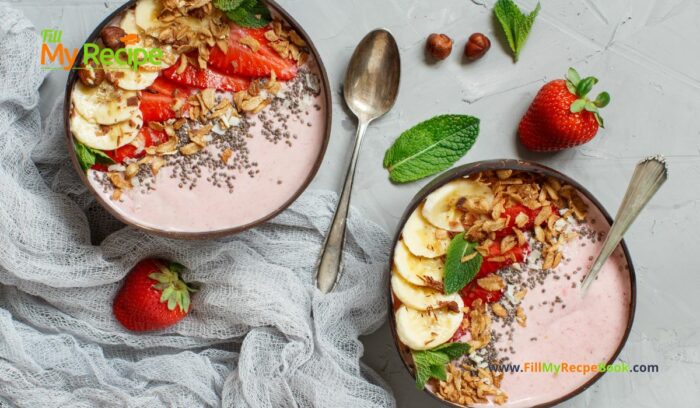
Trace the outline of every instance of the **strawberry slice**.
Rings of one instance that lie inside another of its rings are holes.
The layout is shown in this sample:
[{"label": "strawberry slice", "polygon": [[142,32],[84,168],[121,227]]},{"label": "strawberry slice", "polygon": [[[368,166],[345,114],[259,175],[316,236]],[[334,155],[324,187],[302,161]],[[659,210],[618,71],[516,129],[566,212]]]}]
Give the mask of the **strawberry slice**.
[{"label": "strawberry slice", "polygon": [[[240,75],[246,77],[269,77],[274,70],[278,80],[289,80],[295,77],[297,72],[296,63],[291,59],[281,57],[270,45],[264,34],[269,28],[252,29],[240,27],[232,24],[226,53],[217,46],[211,50],[208,63],[219,71],[228,75]],[[249,47],[239,41],[246,37],[251,37],[259,43],[259,47],[255,52]]]},{"label": "strawberry slice", "polygon": [[142,113],[144,122],[155,121],[163,121],[174,118],[176,117],[176,113],[172,108],[175,102],[175,98],[164,94],[158,94],[147,92],[142,92],[141,101],[139,107]]},{"label": "strawberry slice", "polygon": [[168,80],[162,76],[158,76],[152,85],[146,88],[153,93],[161,94],[169,96],[173,96],[178,89],[179,89],[178,85]]},{"label": "strawberry slice", "polygon": [[521,246],[517,246],[507,251],[505,254],[501,253],[500,246],[500,242],[494,242],[489,248],[489,257],[495,257],[504,256],[506,260],[499,262],[490,261],[486,259],[484,259],[481,265],[480,269],[475,278],[476,279],[484,277],[500,269],[515,263],[523,262],[525,259],[529,251],[529,246],[526,242]]},{"label": "strawberry slice", "polygon": [[[518,228],[522,231],[526,231],[535,227],[534,222],[541,209],[532,210],[525,206],[521,205],[515,205],[505,209],[500,218],[504,218],[508,220],[506,227],[496,233],[497,238],[501,238],[505,236],[513,234],[513,230],[516,226],[516,219],[519,214],[523,214],[528,217],[528,219],[524,226]],[[558,214],[558,208],[552,203],[551,208],[553,214]],[[547,221],[544,219],[543,223]]]},{"label": "strawberry slice", "polygon": [[232,76],[223,74],[207,69],[201,69],[188,64],[182,73],[177,72],[179,64],[176,64],[163,71],[163,76],[179,84],[190,86],[202,89],[209,88],[214,88],[221,91],[237,92],[248,88],[250,82],[248,79],[238,76]]},{"label": "strawberry slice", "polygon": [[[137,148],[131,144],[127,144],[115,150],[104,152],[117,163],[122,163],[129,158],[140,158],[145,154],[145,150],[137,153]],[[163,131],[154,130],[144,125],[140,131],[140,135],[137,137],[143,137],[144,141],[144,147],[148,147],[164,143],[168,138],[167,134]],[[97,170],[106,171],[106,166],[104,169],[101,168]]]},{"label": "strawberry slice", "polygon": [[485,303],[492,303],[497,302],[501,299],[502,295],[502,291],[490,291],[478,286],[477,281],[473,281],[460,291],[460,294],[466,306],[471,307],[472,303],[477,299],[481,299]]}]

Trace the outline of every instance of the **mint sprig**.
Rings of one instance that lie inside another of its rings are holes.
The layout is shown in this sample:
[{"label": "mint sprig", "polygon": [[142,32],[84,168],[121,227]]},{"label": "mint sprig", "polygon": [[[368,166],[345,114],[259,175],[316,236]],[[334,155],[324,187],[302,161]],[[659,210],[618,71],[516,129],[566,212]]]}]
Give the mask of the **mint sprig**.
[{"label": "mint sprig", "polygon": [[390,181],[397,183],[404,183],[417,180],[432,175],[448,168],[468,152],[475,142],[479,132],[479,119],[475,117],[466,115],[440,115],[420,123],[412,128],[403,132],[385,154],[383,165],[390,173]]},{"label": "mint sprig", "polygon": [[502,28],[508,43],[514,55],[514,59],[517,63],[521,51],[526,41],[535,19],[541,8],[539,2],[534,10],[528,15],[524,14],[514,2],[513,0],[498,0],[494,6],[494,13]]},{"label": "mint sprig", "polygon": [[416,380],[416,385],[418,389],[423,389],[430,378],[436,378],[446,382],[446,365],[452,360],[469,353],[471,347],[466,343],[447,343],[429,350],[417,351],[412,351],[412,356],[416,370],[415,374]]},{"label": "mint sprig", "polygon": [[115,164],[114,160],[101,150],[91,148],[83,144],[76,140],[74,140],[74,149],[79,163],[85,172],[97,163],[108,164]]},{"label": "mint sprig", "polygon": [[480,269],[483,259],[482,255],[476,251],[477,244],[467,241],[463,232],[453,238],[447,250],[444,273],[444,289],[445,295],[459,291],[472,281]]},{"label": "mint sprig", "polygon": [[256,28],[263,27],[270,23],[272,18],[269,10],[262,0],[214,0],[213,5],[224,12],[230,20],[243,27]]},{"label": "mint sprig", "polygon": [[569,68],[566,77],[566,85],[569,92],[578,97],[570,106],[571,113],[578,113],[585,110],[593,113],[596,120],[601,128],[604,128],[604,122],[598,110],[603,108],[609,104],[610,100],[610,96],[608,92],[600,92],[595,99],[591,101],[587,96],[592,89],[594,85],[598,83],[598,79],[594,77],[587,77],[582,79],[577,71],[573,68]]}]

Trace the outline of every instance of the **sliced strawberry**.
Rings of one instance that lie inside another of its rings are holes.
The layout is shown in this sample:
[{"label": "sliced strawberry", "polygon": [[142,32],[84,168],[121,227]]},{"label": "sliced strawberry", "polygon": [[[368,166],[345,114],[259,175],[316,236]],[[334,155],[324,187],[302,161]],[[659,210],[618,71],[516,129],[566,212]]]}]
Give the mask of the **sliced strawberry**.
[{"label": "sliced strawberry", "polygon": [[[278,80],[288,80],[294,78],[297,72],[296,63],[291,59],[281,57],[275,50],[270,47],[269,42],[264,35],[268,28],[254,29],[241,28],[235,25],[231,25],[227,52],[222,51],[217,45],[211,50],[208,62],[211,66],[228,75],[240,75],[246,77],[269,77],[274,70]],[[249,47],[239,41],[245,37],[251,37],[259,43],[259,48],[255,52]]]},{"label": "sliced strawberry", "polygon": [[136,154],[137,148],[131,144],[127,144],[115,150],[106,152],[106,154],[112,158],[116,163],[122,163],[128,158],[134,158],[140,156]]},{"label": "sliced strawberry", "polygon": [[172,108],[175,103],[175,97],[162,94],[158,94],[147,92],[142,92],[141,100],[139,107],[143,115],[144,122],[157,121],[159,122],[174,118],[176,117],[176,113]]},{"label": "sliced strawberry", "polygon": [[214,88],[221,91],[237,92],[248,88],[251,80],[238,76],[233,76],[222,74],[212,70],[206,69],[201,69],[191,65],[187,65],[183,72],[179,73],[177,72],[179,64],[176,64],[163,71],[163,76],[179,84],[190,86],[202,89],[209,88]]},{"label": "sliced strawberry", "polygon": [[[125,160],[129,158],[141,158],[146,153],[143,150],[137,154],[137,148],[131,144],[127,144],[113,151],[104,152],[117,163],[124,163]],[[165,142],[168,138],[167,134],[163,131],[157,131],[146,126],[142,127],[139,137],[143,137],[144,141],[144,147],[154,146]],[[108,171],[105,165],[104,168],[99,171]],[[93,169],[97,169],[93,165]]]},{"label": "sliced strawberry", "polygon": [[501,299],[502,295],[502,291],[490,291],[478,286],[477,281],[473,281],[460,291],[460,294],[462,297],[466,306],[471,307],[472,303],[477,299],[481,299],[485,303],[492,303],[497,302]]},{"label": "sliced strawberry", "polygon": [[523,262],[525,259],[529,250],[529,246],[526,242],[521,246],[517,246],[509,250],[504,254],[501,253],[500,246],[500,242],[496,241],[489,248],[489,257],[497,257],[504,256],[506,260],[499,262],[491,261],[484,259],[478,272],[475,279],[484,277],[500,269],[515,263]]},{"label": "sliced strawberry", "polygon": [[[522,231],[526,231],[530,230],[535,226],[534,223],[536,218],[542,209],[533,210],[521,205],[515,205],[505,209],[501,216],[501,218],[507,219],[507,223],[505,228],[497,232],[496,235],[499,238],[513,234],[513,228],[516,227],[516,219],[519,214],[523,214],[528,217],[527,222],[521,227],[517,227]],[[558,208],[552,203],[551,208],[553,214],[558,214]],[[546,222],[545,219],[542,223]]]},{"label": "sliced strawberry", "polygon": [[147,89],[153,93],[167,95],[172,97],[179,88],[179,86],[162,76],[158,76],[152,85]]},{"label": "sliced strawberry", "polygon": [[533,228],[534,224],[534,220],[538,212],[534,211],[523,205],[515,205],[505,209],[500,218],[506,218],[508,221],[506,228],[511,229],[515,226],[517,216],[522,214],[528,217],[528,221],[524,226],[519,228],[523,231]]}]

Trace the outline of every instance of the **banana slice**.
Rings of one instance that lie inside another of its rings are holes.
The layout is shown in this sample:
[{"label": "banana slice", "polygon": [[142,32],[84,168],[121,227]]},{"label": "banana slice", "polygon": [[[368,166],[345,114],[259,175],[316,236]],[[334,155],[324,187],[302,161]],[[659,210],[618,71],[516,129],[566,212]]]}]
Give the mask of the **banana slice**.
[{"label": "banana slice", "polygon": [[135,24],[144,31],[147,32],[152,29],[162,26],[162,23],[158,20],[158,16],[160,15],[162,7],[158,0],[138,0],[135,9]]},{"label": "banana slice", "polygon": [[410,308],[405,305],[401,305],[395,312],[396,328],[400,341],[413,350],[425,350],[433,348],[442,344],[450,340],[463,321],[463,312],[461,312],[463,305],[460,298],[460,311],[458,312],[452,312],[446,309],[442,309],[427,311],[421,311]]},{"label": "banana slice", "polygon": [[481,183],[465,179],[458,179],[444,185],[433,192],[427,197],[423,206],[422,214],[429,222],[437,227],[451,231],[458,232],[465,231],[460,219],[463,212],[456,208],[458,200],[463,197],[473,205],[481,205],[486,208],[490,208],[493,201],[493,195],[491,189],[487,186]]},{"label": "banana slice", "polygon": [[457,294],[446,295],[433,289],[414,285],[406,281],[398,273],[392,273],[391,286],[394,294],[402,303],[411,308],[418,310],[423,310],[436,309],[448,306],[449,302],[459,302],[462,298]]},{"label": "banana slice", "polygon": [[[136,21],[135,10],[128,10],[123,13],[119,26],[128,34],[138,34],[139,32],[138,27]],[[138,2],[141,3],[141,1]],[[126,46],[129,47],[129,45]]]},{"label": "banana slice", "polygon": [[409,283],[419,286],[427,286],[427,282],[430,280],[441,283],[443,280],[443,275],[444,261],[440,258],[424,258],[413,255],[408,249],[402,240],[399,240],[395,248],[393,261],[396,272]]},{"label": "banana slice", "polygon": [[109,81],[122,89],[127,90],[134,91],[146,89],[148,87],[155,81],[159,74],[157,71],[135,71],[129,68],[122,67],[122,69],[105,69],[105,73]]},{"label": "banana slice", "polygon": [[74,137],[79,141],[89,147],[100,150],[114,150],[133,141],[138,135],[143,123],[142,115],[140,111],[131,119],[112,125],[101,125],[88,121],[80,114],[74,110],[71,114],[70,123],[70,129]]},{"label": "banana slice", "polygon": [[92,88],[88,88],[78,81],[73,89],[71,98],[74,108],[87,120],[98,124],[111,125],[127,120],[135,116],[139,110],[138,96],[136,92],[119,90],[107,81],[103,81],[98,87]]},{"label": "banana slice", "polygon": [[402,233],[403,240],[410,252],[417,256],[429,258],[435,258],[445,254],[451,240],[449,234],[443,229],[437,228],[429,223],[422,215],[423,205],[421,205],[410,216],[403,228]]}]

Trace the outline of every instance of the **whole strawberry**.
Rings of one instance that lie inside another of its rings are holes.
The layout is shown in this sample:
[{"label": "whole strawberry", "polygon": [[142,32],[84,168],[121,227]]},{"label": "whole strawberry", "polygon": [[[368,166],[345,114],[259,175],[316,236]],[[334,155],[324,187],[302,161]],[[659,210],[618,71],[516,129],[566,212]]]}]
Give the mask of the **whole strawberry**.
[{"label": "whole strawberry", "polygon": [[113,313],[117,320],[127,329],[137,331],[143,331],[163,329],[180,321],[187,315],[190,305],[190,292],[195,291],[179,278],[179,273],[185,268],[181,265],[154,259],[145,259],[136,264],[126,277],[122,287],[115,297],[113,305]]},{"label": "whole strawberry", "polygon": [[539,152],[560,150],[580,145],[588,142],[596,135],[599,127],[604,128],[603,120],[599,114],[598,109],[606,106],[610,100],[610,95],[606,92],[602,92],[592,101],[588,99],[587,95],[598,81],[594,76],[581,79],[576,70],[569,68],[566,80],[554,80],[544,85],[535,98],[519,124],[518,133],[521,143],[530,150]]}]

